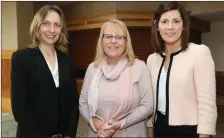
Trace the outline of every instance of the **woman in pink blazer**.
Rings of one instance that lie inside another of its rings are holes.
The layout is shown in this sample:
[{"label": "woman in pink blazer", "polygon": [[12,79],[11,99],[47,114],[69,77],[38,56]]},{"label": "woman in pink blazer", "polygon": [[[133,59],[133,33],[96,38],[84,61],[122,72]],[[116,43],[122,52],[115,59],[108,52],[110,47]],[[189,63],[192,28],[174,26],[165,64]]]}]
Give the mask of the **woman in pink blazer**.
[{"label": "woman in pink blazer", "polygon": [[[151,131],[154,127],[154,137],[177,137],[181,138],[186,137],[209,137],[216,134],[216,123],[217,115],[216,98],[215,67],[209,48],[204,45],[199,45],[189,42],[189,19],[184,7],[175,2],[170,2],[165,4],[161,4],[156,11],[153,19],[152,32],[152,43],[156,52],[150,55],[147,60],[147,64],[152,80],[153,92],[155,93],[154,98],[154,115],[148,120],[147,125]],[[152,137],[152,133],[148,134]]]}]

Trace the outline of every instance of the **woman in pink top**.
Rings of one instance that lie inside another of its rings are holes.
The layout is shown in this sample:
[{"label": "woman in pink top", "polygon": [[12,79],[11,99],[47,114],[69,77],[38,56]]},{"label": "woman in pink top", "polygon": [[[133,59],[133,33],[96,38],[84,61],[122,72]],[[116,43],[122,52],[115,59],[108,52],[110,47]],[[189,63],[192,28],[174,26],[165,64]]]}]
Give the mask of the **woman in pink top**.
[{"label": "woman in pink top", "polygon": [[[156,11],[153,19],[152,32],[152,43],[156,52],[152,54],[148,57],[147,64],[152,80],[153,90],[155,94],[154,113],[152,118],[147,122],[147,126],[150,128],[154,127],[154,137],[176,137],[180,138],[187,137],[209,137],[216,134],[215,133],[217,115],[216,98],[215,75],[215,69],[213,60],[209,48],[204,45],[198,45],[193,43],[189,43],[189,22],[188,15],[183,7],[176,2],[170,2],[165,4],[161,4]],[[149,136],[153,136],[151,132]]]},{"label": "woman in pink top", "polygon": [[85,75],[84,81],[81,92],[79,103],[80,114],[88,121],[89,125],[86,136],[90,137],[146,137],[146,129],[145,122],[147,117],[153,113],[153,98],[151,80],[146,64],[142,61],[135,58],[132,47],[131,40],[127,27],[123,22],[117,20],[113,20],[103,24],[100,33],[96,50],[96,54],[94,62],[90,64]]}]

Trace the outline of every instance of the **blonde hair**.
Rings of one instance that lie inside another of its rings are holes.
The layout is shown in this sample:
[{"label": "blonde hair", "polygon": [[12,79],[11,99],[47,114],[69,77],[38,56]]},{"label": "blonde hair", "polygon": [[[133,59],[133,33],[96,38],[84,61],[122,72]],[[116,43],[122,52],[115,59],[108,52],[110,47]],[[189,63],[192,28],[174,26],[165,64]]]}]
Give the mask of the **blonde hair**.
[{"label": "blonde hair", "polygon": [[132,46],[131,39],[129,32],[126,26],[122,21],[116,20],[111,20],[107,22],[102,25],[98,41],[96,49],[95,60],[94,58],[94,63],[97,67],[100,64],[103,59],[103,58],[105,55],[105,54],[102,47],[102,41],[104,32],[107,27],[111,24],[117,25],[121,28],[123,32],[126,37],[126,42],[125,49],[122,55],[123,58],[127,58],[128,60],[128,65],[133,65],[135,58],[135,57]]},{"label": "blonde hair", "polygon": [[67,52],[67,46],[68,42],[67,37],[67,31],[65,22],[64,17],[64,15],[62,9],[56,5],[48,5],[44,6],[38,10],[33,19],[30,28],[30,35],[32,42],[33,43],[29,45],[30,48],[34,48],[38,47],[39,42],[43,40],[42,39],[39,33],[39,31],[40,27],[47,15],[50,11],[54,11],[58,13],[60,17],[61,21],[61,32],[60,36],[58,40],[55,44],[55,48],[63,52]]}]

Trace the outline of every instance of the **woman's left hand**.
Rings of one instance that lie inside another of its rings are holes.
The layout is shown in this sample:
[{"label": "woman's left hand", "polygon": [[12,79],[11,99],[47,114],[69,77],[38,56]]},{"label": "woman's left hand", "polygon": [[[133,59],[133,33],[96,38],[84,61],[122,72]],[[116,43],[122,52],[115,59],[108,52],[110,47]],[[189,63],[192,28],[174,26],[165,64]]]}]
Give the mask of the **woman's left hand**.
[{"label": "woman's left hand", "polygon": [[113,122],[105,123],[104,126],[102,126],[100,130],[98,132],[98,137],[104,137],[102,136],[107,137],[112,137],[119,128],[120,128],[121,124],[119,121],[117,122]]},{"label": "woman's left hand", "polygon": [[109,123],[105,123],[101,128],[102,129],[98,130],[98,134],[97,132],[98,137],[111,137],[115,134],[115,130],[111,129],[111,127],[107,124]]}]

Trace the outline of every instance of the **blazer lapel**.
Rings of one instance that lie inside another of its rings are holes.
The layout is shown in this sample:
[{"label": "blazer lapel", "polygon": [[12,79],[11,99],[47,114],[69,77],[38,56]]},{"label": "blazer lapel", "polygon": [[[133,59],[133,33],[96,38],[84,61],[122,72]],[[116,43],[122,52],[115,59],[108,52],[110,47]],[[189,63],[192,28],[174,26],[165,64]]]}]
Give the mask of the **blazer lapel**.
[{"label": "blazer lapel", "polygon": [[58,66],[59,80],[59,88],[61,86],[63,81],[62,82],[63,78],[63,75],[62,75],[64,71],[64,70],[63,66],[64,68],[63,56],[61,52],[56,49],[57,54]]},{"label": "blazer lapel", "polygon": [[47,81],[56,87],[54,80],[49,67],[48,66],[47,62],[44,57],[42,53],[39,48],[36,48],[35,52],[37,56],[37,62],[36,66],[38,70],[38,74],[43,77],[43,79],[49,80]]}]

